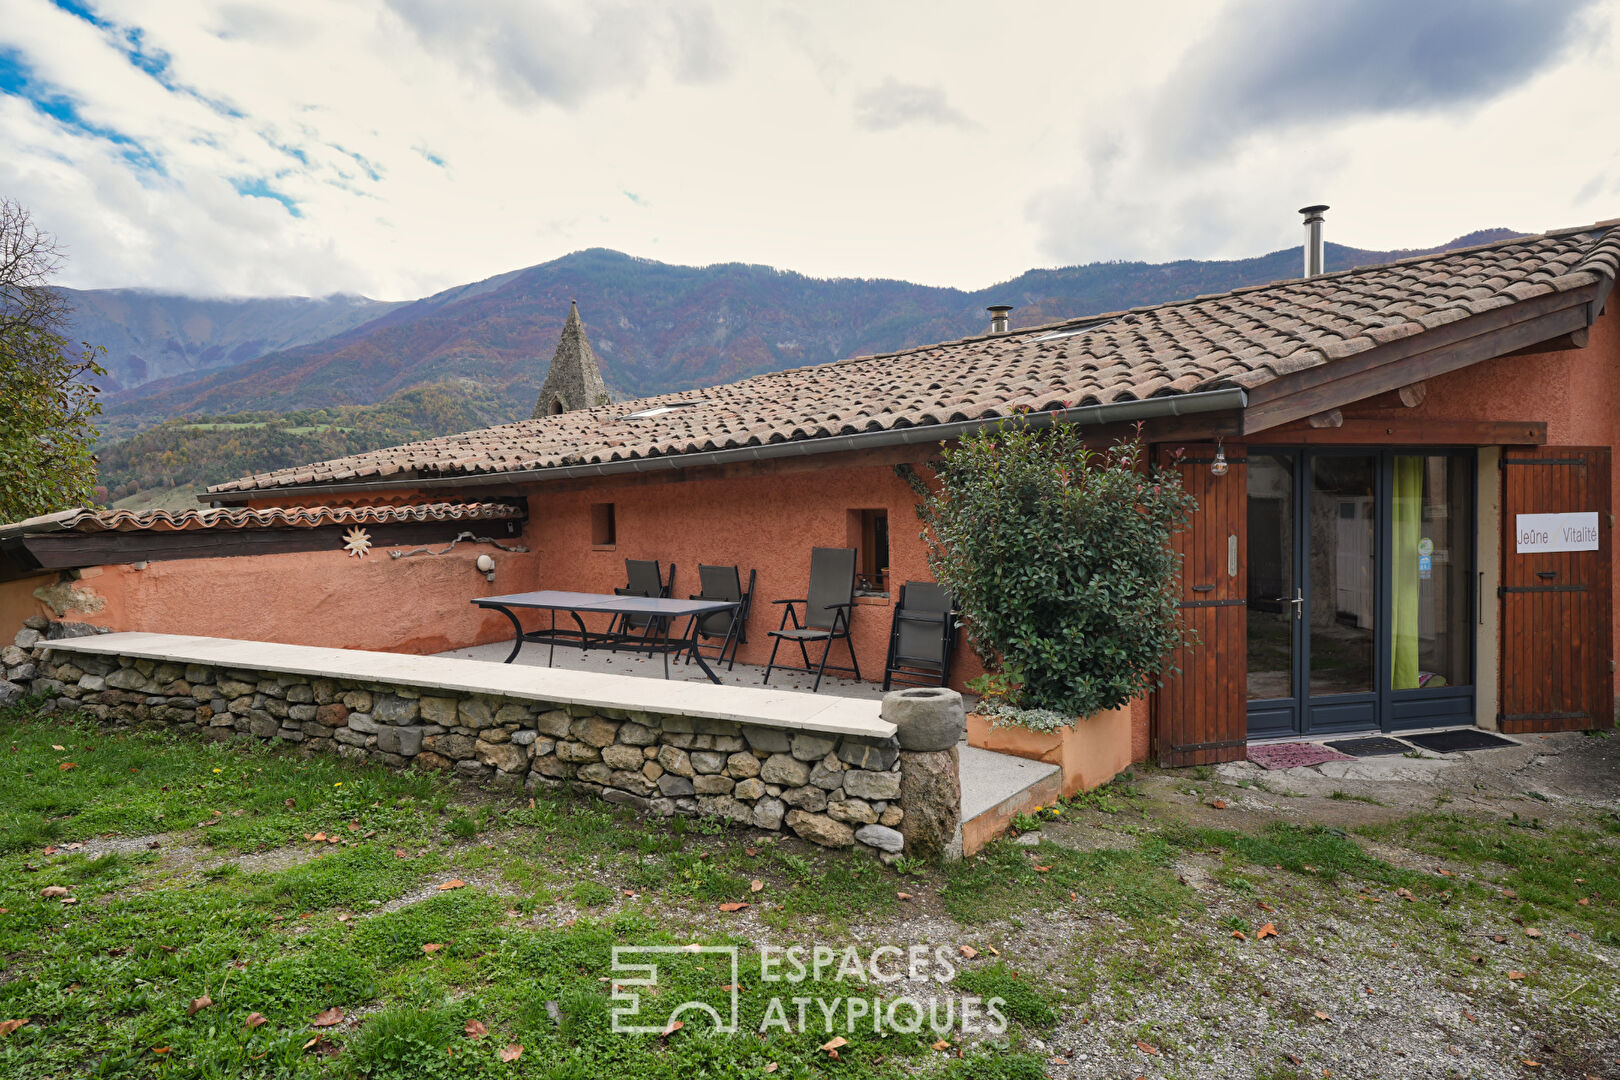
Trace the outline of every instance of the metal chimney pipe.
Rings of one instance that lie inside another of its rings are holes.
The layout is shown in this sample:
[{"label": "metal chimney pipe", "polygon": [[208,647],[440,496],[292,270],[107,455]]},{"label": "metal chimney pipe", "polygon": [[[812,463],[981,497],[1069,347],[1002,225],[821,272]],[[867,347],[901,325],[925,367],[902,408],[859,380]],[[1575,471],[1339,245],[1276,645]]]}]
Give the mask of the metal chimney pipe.
[{"label": "metal chimney pipe", "polygon": [[1008,332],[1010,324],[1010,313],[1013,309],[1011,305],[993,305],[986,308],[991,316],[990,334],[1003,334]]},{"label": "metal chimney pipe", "polygon": [[1321,274],[1324,269],[1323,213],[1331,207],[1325,205],[1314,205],[1301,208],[1298,212],[1304,216],[1305,239],[1304,244],[1304,277],[1310,277]]}]

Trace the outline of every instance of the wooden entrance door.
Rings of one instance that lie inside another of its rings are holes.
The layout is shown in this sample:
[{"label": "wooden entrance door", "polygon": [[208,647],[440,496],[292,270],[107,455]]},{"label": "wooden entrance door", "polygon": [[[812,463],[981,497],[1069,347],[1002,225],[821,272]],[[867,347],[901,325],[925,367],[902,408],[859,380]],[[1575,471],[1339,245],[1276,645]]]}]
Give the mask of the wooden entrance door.
[{"label": "wooden entrance door", "polygon": [[[1543,446],[1505,449],[1503,455],[1503,567],[1499,725],[1505,733],[1522,733],[1588,729],[1613,724],[1610,449]],[[1583,546],[1578,536],[1571,545],[1545,532],[1562,524],[1524,515],[1575,514],[1595,514],[1597,547],[1589,550],[1547,551],[1549,547]]]},{"label": "wooden entrance door", "polygon": [[1246,749],[1245,632],[1246,574],[1246,463],[1243,445],[1225,444],[1228,472],[1219,478],[1210,471],[1216,448],[1212,445],[1187,446],[1178,461],[1174,448],[1161,449],[1160,465],[1180,475],[1184,487],[1198,502],[1190,528],[1176,535],[1173,542],[1182,559],[1181,606],[1187,627],[1193,632],[1195,644],[1178,650],[1172,664],[1181,674],[1170,676],[1156,696],[1156,753],[1163,766],[1186,766],[1242,759]]}]

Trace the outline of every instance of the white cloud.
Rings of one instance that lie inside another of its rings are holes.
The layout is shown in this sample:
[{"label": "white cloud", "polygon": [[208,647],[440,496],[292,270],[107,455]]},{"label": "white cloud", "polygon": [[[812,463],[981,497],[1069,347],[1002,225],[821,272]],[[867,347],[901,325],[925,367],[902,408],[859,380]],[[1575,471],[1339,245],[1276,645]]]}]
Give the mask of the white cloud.
[{"label": "white cloud", "polygon": [[[99,27],[41,0],[8,0],[0,31],[0,89],[8,60],[29,85],[0,97],[0,192],[22,201],[70,247],[69,284],[136,285],[216,293],[355,291],[404,298],[599,245],[685,264],[747,260],[823,275],[889,276],[977,287],[1041,264],[1099,259],[1240,256],[1297,242],[1296,206],[1328,201],[1330,237],[1369,248],[1427,245],[1482,226],[1539,228],[1620,214],[1620,160],[1596,135],[1618,90],[1615,0],[1584,14],[1576,47],[1555,27],[1514,51],[1480,30],[1461,54],[1393,14],[1354,22],[1359,52],[1334,53],[1334,41],[1310,37],[1297,47],[1322,53],[1329,109],[1309,124],[1289,100],[1291,73],[1276,51],[1293,45],[1272,9],[1175,0],[1152,5],[1027,4],[997,19],[963,0],[885,4],[621,0],[583,6],[498,0],[478,5],[431,5],[422,0],[195,0],[89,0]],[[1395,59],[1365,55],[1383,43],[1404,50],[1418,90],[1391,99],[1377,91]]]}]

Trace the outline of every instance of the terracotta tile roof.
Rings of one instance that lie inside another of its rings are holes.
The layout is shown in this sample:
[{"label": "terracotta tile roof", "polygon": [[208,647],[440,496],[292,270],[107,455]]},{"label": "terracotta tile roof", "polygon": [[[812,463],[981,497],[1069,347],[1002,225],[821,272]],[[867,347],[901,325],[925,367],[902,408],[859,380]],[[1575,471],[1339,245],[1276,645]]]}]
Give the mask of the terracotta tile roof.
[{"label": "terracotta tile roof", "polygon": [[80,508],[37,517],[0,527],[0,537],[68,531],[85,533],[116,532],[163,532],[268,528],[311,528],[325,526],[402,524],[417,522],[495,520],[521,519],[525,514],[520,508],[502,503],[438,503],[408,506],[322,506],[278,507],[263,509],[233,508],[139,511]]},{"label": "terracotta tile roof", "polygon": [[1071,321],[757,376],[734,383],[524,421],[249,477],[210,488],[219,493],[315,484],[370,483],[510,472],[726,449],[903,427],[992,418],[1020,410],[1109,403],[1232,387],[1251,389],[1292,372],[1321,365],[1462,319],[1546,294],[1571,291],[1617,275],[1620,257],[1620,221],[1586,227]]}]

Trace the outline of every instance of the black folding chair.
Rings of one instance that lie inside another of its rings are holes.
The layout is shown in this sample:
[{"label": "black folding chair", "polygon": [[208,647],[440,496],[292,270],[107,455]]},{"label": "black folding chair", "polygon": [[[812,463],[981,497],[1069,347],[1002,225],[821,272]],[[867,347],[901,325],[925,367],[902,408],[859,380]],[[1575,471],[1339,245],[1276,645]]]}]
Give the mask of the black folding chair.
[{"label": "black folding chair", "polygon": [[[690,599],[736,602],[738,606],[730,611],[715,612],[698,618],[697,632],[699,649],[712,646],[703,644],[705,640],[721,638],[716,661],[728,663],[728,670],[734,670],[738,645],[746,641],[746,624],[749,617],[757,573],[751,569],[746,590],[742,589],[739,568],[735,566],[711,566],[699,564],[700,593],[691,595]],[[731,656],[727,662],[728,648]]]},{"label": "black folding chair", "polygon": [[883,686],[886,693],[896,681],[906,685],[946,685],[955,642],[957,621],[952,596],[937,583],[910,581],[901,587],[893,618]]},{"label": "black folding chair", "polygon": [[[671,565],[667,582],[663,578],[660,565],[656,560],[644,560],[626,559],[627,586],[614,589],[616,595],[667,598],[671,595],[676,571],[675,564]],[[633,633],[639,632],[645,637],[662,635],[668,628],[669,619],[650,615],[626,613],[615,617],[609,628],[609,633],[627,637]]]},{"label": "black folding chair", "polygon": [[[835,640],[843,640],[850,653],[852,668],[832,667],[831,670],[852,672],[856,680],[861,680],[850,634],[850,623],[855,585],[857,550],[853,548],[814,548],[812,552],[810,580],[807,598],[773,601],[785,606],[781,627],[770,634],[775,640],[762,683],[767,683],[773,669],[780,666],[785,670],[798,670],[817,673],[813,691],[818,691],[822,675],[829,669],[828,660]],[[783,640],[794,642],[800,648],[804,666],[800,668],[774,664],[777,652]],[[806,645],[811,642],[825,642],[825,647],[819,666],[812,667]],[[802,624],[794,607],[795,603],[804,605],[805,615]]]}]

